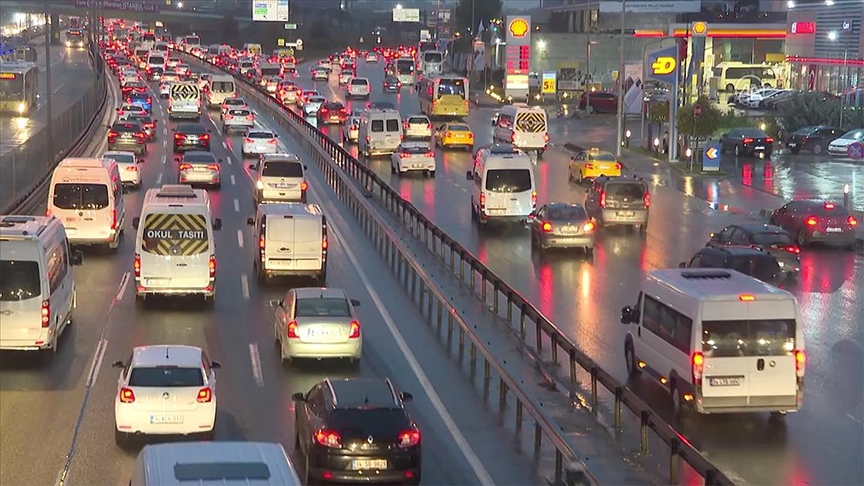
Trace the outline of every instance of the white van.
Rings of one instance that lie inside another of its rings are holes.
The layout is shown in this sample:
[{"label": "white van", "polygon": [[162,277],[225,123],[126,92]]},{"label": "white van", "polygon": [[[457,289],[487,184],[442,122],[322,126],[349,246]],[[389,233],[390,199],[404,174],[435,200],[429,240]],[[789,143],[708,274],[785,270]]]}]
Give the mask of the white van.
[{"label": "white van", "polygon": [[209,108],[220,108],[225,99],[237,97],[237,90],[233,76],[225,74],[213,74],[209,83],[210,87],[207,93],[207,104]]},{"label": "white van", "polygon": [[361,119],[358,138],[358,150],[363,156],[368,157],[379,155],[391,155],[397,150],[403,138],[402,120],[398,111],[391,109],[376,110],[365,111]]},{"label": "white van", "polygon": [[306,202],[308,185],[305,175],[307,167],[297,155],[281,153],[275,154],[262,154],[257,163],[248,165],[255,185],[254,198],[256,203],[279,202]]},{"label": "white van", "polygon": [[226,486],[245,486],[250,485],[271,486],[302,486],[301,481],[283,446],[277,443],[226,441],[206,442],[185,442],[154,444],[146,445],[137,456],[129,486],[179,486],[193,484],[218,484]]},{"label": "white van", "polygon": [[643,372],[670,390],[676,413],[687,407],[704,414],[717,413],[767,412],[780,416],[801,408],[806,360],[803,327],[796,299],[790,293],[731,269],[676,269],[652,270],[643,282],[636,306],[622,308],[621,322],[630,327],[624,344],[627,370],[632,375]]},{"label": "white van", "polygon": [[118,164],[112,159],[86,158],[66,158],[60,162],[53,172],[48,194],[47,215],[57,216],[64,225],[69,242],[74,245],[106,245],[109,250],[116,251],[119,246],[125,217],[125,206],[122,194],[122,185]]},{"label": "white van", "polygon": [[201,88],[197,82],[191,81],[184,81],[172,83],[169,93],[167,112],[170,120],[186,118],[199,121],[201,114]]},{"label": "white van", "polygon": [[324,286],[326,282],[328,241],[326,220],[320,208],[316,204],[286,203],[278,204],[259,205],[255,217],[247,219],[247,224],[253,227],[253,234],[259,251],[254,261],[254,268],[259,279],[264,280],[276,276],[313,277],[319,286]]},{"label": "white van", "polygon": [[81,264],[82,256],[80,251],[70,251],[64,227],[57,217],[7,215],[0,217],[0,317],[0,350],[49,350],[56,351],[60,335],[72,321],[72,314],[76,304],[75,289],[71,266]]},{"label": "white van", "polygon": [[535,151],[540,155],[546,150],[549,140],[546,110],[539,107],[530,107],[523,103],[504,106],[493,118],[493,141],[512,145],[522,150]]},{"label": "white van", "polygon": [[167,53],[163,53],[155,51],[151,51],[147,57],[147,70],[150,71],[154,68],[158,67],[164,70],[167,60]]},{"label": "white van", "polygon": [[526,221],[536,207],[537,199],[535,176],[531,159],[527,154],[508,145],[491,145],[493,146],[481,149],[475,154],[473,168],[466,173],[466,179],[473,182],[471,193],[471,204],[472,218],[482,225],[492,221]]},{"label": "white van", "polygon": [[160,188],[149,189],[145,196],[140,217],[133,218],[133,226],[137,231],[134,262],[133,266],[136,284],[136,297],[142,302],[149,294],[177,296],[194,295],[202,296],[208,305],[215,301],[217,263],[213,230],[221,230],[222,224],[219,218],[212,219],[208,191],[181,185],[165,185]]}]

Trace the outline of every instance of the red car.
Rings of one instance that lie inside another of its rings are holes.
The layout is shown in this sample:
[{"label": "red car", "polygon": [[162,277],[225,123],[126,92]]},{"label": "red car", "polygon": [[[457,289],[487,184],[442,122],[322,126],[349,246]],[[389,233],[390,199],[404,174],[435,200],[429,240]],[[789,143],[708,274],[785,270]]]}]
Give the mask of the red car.
[{"label": "red car", "polygon": [[589,98],[584,92],[579,101],[579,109],[584,110],[586,109],[586,103],[590,103],[590,112],[595,113],[609,113],[613,114],[617,112],[618,105],[617,100],[617,96],[615,93],[600,91],[591,92]]},{"label": "red car", "polygon": [[845,247],[853,251],[856,246],[856,240],[855,231],[859,223],[855,217],[850,215],[844,206],[828,201],[804,200],[796,200],[788,203],[782,207],[774,211],[770,218],[770,223],[781,227],[790,233],[796,240],[800,247],[807,246],[815,242]]}]

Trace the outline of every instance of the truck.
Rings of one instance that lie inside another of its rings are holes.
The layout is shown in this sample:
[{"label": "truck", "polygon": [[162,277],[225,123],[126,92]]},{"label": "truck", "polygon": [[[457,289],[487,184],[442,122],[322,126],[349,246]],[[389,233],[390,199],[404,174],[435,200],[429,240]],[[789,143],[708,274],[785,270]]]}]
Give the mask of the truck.
[{"label": "truck", "polygon": [[202,95],[201,90],[196,82],[184,82],[186,81],[173,84],[169,93],[168,106],[168,110],[169,119],[191,119],[198,121],[202,113],[201,102]]}]

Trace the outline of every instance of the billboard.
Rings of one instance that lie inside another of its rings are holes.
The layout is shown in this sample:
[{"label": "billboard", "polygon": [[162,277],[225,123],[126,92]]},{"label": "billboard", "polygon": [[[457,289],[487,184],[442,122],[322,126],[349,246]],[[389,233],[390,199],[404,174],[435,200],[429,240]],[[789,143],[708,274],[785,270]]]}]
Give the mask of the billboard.
[{"label": "billboard", "polygon": [[75,0],[75,5],[78,7],[91,8],[101,5],[103,7],[101,8],[133,12],[159,13],[159,4],[147,3],[143,0],[135,1],[105,0],[100,1],[98,0]]},{"label": "billboard", "polygon": [[393,22],[409,22],[420,23],[420,10],[415,8],[394,8],[392,11],[392,16]]},{"label": "billboard", "polygon": [[[671,0],[663,1],[648,1],[626,0],[625,11],[629,13],[697,13],[701,11],[701,1],[696,0],[680,1]],[[599,11],[602,13],[621,13],[622,9],[622,1],[599,1]]]},{"label": "billboard", "polygon": [[287,22],[289,19],[289,0],[252,0],[252,18],[253,22]]},{"label": "billboard", "polygon": [[645,61],[647,69],[646,78],[673,85],[677,85],[677,77],[679,72],[678,65],[678,46],[672,46],[654,52],[648,53]]},{"label": "billboard", "polygon": [[515,99],[526,98],[528,94],[528,85],[527,80],[530,69],[531,51],[531,33],[532,29],[531,16],[507,15],[504,25],[506,37],[505,60],[505,96]]}]

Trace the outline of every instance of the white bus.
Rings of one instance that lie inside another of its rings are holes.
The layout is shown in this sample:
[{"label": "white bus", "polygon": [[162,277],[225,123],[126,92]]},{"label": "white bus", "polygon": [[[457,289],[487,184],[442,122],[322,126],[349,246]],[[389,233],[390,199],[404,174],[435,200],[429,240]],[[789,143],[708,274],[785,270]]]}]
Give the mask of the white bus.
[{"label": "white bus", "polygon": [[431,50],[423,52],[417,54],[417,71],[427,76],[439,75],[443,73],[443,68],[444,54],[440,51]]},{"label": "white bus", "polygon": [[396,71],[396,75],[399,81],[404,85],[414,85],[416,81],[416,74],[414,59],[407,57],[397,59],[395,63]]}]

